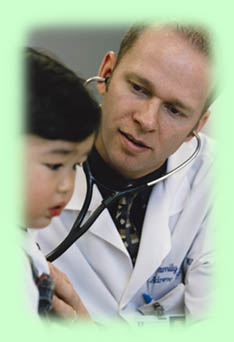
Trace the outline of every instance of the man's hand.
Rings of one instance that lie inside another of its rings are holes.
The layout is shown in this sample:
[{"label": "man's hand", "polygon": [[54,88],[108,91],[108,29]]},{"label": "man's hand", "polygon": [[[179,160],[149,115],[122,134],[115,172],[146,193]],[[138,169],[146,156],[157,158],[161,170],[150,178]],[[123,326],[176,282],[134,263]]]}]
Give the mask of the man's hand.
[{"label": "man's hand", "polygon": [[90,317],[87,311],[80,298],[74,289],[72,285],[66,275],[55,267],[55,266],[49,263],[49,267],[51,275],[55,281],[55,287],[53,299],[53,304],[52,309],[58,316],[63,318],[82,319],[90,320]]}]

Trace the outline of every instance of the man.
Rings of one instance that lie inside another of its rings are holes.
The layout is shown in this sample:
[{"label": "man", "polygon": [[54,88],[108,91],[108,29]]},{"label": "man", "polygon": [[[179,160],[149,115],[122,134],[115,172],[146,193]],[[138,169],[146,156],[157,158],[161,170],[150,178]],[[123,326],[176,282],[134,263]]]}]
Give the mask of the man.
[{"label": "man", "polygon": [[[108,210],[104,211],[88,232],[54,263],[66,273],[92,317],[119,317],[125,319],[132,316],[153,315],[185,315],[199,317],[207,310],[210,299],[210,284],[212,261],[211,257],[212,251],[208,241],[210,236],[208,223],[211,209],[211,199],[209,174],[213,159],[209,140],[202,134],[202,147],[196,159],[181,171],[149,189],[130,198],[124,198]],[[99,71],[99,76],[106,78],[106,83],[98,83],[98,90],[103,97],[102,106],[102,123],[97,137],[96,148],[89,157],[90,167],[95,177],[108,188],[118,189],[152,180],[175,168],[188,158],[196,148],[196,141],[193,137],[193,130],[199,132],[206,122],[210,113],[208,109],[212,95],[211,68],[212,57],[206,34],[192,27],[169,24],[162,26],[139,26],[131,28],[123,40],[118,57],[111,51],[105,55]],[[82,178],[85,184],[83,173],[80,169],[77,173],[77,186],[70,202],[60,217],[55,219],[53,223],[56,228],[43,232],[39,240],[42,250],[46,253],[52,250],[69,231],[81,207],[86,185],[80,186]],[[107,195],[111,192],[99,186],[95,188],[89,214],[96,208],[102,197]]]}]

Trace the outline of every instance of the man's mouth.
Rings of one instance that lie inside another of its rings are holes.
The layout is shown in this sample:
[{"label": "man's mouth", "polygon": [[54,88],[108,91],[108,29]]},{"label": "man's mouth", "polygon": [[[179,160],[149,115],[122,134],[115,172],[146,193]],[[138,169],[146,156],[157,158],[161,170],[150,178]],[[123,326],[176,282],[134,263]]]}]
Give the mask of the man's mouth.
[{"label": "man's mouth", "polygon": [[145,143],[140,140],[137,139],[131,135],[120,130],[120,133],[131,142],[137,146],[141,147],[142,148],[151,149],[150,147],[145,144]]}]

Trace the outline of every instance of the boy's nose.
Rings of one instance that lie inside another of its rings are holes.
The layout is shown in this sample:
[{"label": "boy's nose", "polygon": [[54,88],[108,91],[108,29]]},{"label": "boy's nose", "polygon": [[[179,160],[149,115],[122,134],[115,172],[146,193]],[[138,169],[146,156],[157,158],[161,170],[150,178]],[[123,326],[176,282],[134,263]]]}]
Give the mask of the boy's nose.
[{"label": "boy's nose", "polygon": [[64,177],[63,178],[60,182],[58,186],[58,192],[63,193],[67,193],[72,191],[74,186],[75,174],[74,174]]}]

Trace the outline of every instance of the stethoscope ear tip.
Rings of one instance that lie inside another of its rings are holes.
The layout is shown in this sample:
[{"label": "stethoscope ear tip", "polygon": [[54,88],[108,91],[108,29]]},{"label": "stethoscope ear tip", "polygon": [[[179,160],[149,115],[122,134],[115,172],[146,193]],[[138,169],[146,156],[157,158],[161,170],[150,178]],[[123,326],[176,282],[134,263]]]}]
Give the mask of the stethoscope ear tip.
[{"label": "stethoscope ear tip", "polygon": [[106,78],[98,76],[93,76],[95,77],[88,78],[84,83],[84,85],[85,87],[92,82],[96,81],[97,82],[105,82],[106,84],[107,80],[106,82]]}]

